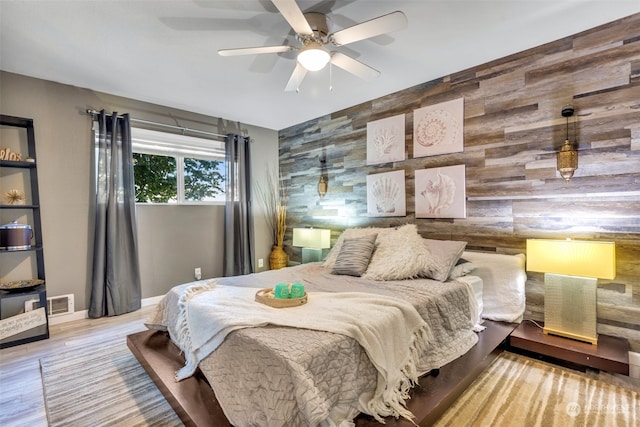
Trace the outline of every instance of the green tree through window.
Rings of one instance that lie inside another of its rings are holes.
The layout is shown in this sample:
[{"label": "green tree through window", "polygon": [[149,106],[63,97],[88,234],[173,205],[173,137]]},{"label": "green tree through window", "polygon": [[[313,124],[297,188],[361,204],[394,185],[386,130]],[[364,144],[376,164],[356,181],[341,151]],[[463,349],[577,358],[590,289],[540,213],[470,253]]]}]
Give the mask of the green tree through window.
[{"label": "green tree through window", "polygon": [[185,200],[194,201],[203,201],[214,197],[225,192],[222,186],[224,182],[224,177],[220,170],[223,162],[212,160],[207,160],[191,158],[184,158],[184,178]]},{"label": "green tree through window", "polygon": [[[133,153],[136,202],[144,203],[166,203],[178,201],[178,187],[179,161],[176,157],[151,154]],[[190,158],[184,158],[184,200],[191,202],[212,201],[224,193],[224,162],[215,160],[209,160]]]},{"label": "green tree through window", "polygon": [[166,203],[172,200],[177,200],[177,181],[176,158],[173,157],[138,153],[133,153],[134,165],[134,175],[136,202],[149,203]]}]

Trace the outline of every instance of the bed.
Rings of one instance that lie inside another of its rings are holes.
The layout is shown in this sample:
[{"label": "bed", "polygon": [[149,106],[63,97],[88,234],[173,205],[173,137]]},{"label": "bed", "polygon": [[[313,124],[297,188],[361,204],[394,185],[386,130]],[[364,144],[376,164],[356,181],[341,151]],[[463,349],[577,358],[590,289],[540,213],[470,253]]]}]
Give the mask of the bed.
[{"label": "bed", "polygon": [[[477,342],[483,318],[518,322],[524,311],[524,262],[520,257],[464,251],[465,243],[423,239],[412,224],[394,229],[349,229],[342,234],[325,261],[243,276],[211,279],[176,286],[167,293],[147,323],[150,329],[165,330],[185,354],[186,364],[177,374],[178,379],[188,377],[197,367],[207,379],[227,419],[235,426],[348,426],[358,413],[369,414],[379,421],[388,416],[411,419],[412,415],[405,407],[408,391],[420,376],[443,366],[464,354]],[[253,300],[256,291],[276,283],[304,283],[309,303],[298,307],[279,309],[266,306]],[[334,319],[357,325],[356,332],[334,328]]]}]

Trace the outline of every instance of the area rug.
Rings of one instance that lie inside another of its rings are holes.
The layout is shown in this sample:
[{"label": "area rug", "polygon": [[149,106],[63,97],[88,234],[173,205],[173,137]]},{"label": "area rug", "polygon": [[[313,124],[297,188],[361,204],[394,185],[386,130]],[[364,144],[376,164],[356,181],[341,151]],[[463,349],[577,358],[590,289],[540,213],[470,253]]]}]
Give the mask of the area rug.
[{"label": "area rug", "polygon": [[452,426],[542,426],[546,427],[553,426],[563,427],[576,426],[640,426],[640,393],[590,378],[586,375],[505,351],[484,371],[446,413],[436,422],[437,427]]},{"label": "area rug", "polygon": [[181,421],[155,385],[127,347],[125,338],[118,339],[89,346],[77,347],[40,360],[49,426],[182,426]]}]

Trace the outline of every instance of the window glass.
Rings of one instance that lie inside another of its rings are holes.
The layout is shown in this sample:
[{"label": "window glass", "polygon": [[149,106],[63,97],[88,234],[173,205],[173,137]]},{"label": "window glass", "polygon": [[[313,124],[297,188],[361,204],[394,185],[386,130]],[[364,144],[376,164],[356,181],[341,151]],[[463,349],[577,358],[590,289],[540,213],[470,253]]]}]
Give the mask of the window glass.
[{"label": "window glass", "polygon": [[190,201],[215,201],[224,202],[225,198],[224,189],[224,162],[213,160],[208,160],[193,158],[184,158],[184,180],[185,200]]}]

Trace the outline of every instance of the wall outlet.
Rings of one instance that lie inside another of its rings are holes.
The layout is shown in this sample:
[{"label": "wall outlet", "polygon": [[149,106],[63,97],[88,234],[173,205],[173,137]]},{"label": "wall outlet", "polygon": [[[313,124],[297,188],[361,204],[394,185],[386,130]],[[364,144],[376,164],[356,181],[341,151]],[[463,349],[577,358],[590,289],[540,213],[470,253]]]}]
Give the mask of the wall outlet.
[{"label": "wall outlet", "polygon": [[196,280],[200,280],[202,276],[201,272],[201,268],[197,267],[199,268],[195,268],[194,273],[195,278]]},{"label": "wall outlet", "polygon": [[263,258],[259,258],[261,259],[258,259],[258,268],[263,268],[264,266],[264,262]]}]

